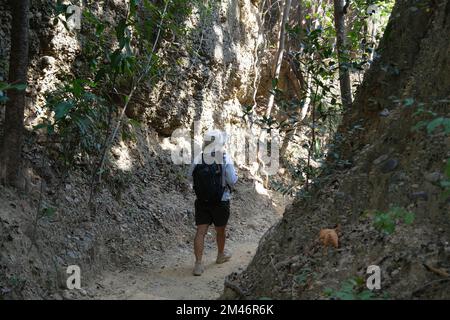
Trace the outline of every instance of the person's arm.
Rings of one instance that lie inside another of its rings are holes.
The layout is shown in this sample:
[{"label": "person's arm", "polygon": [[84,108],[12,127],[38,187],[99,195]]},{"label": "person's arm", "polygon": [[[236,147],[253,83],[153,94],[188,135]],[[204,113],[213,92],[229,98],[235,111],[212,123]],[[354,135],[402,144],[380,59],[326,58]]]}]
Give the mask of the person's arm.
[{"label": "person's arm", "polygon": [[226,154],[225,165],[225,180],[227,184],[231,187],[236,184],[236,183],[238,179],[234,166],[232,159],[227,155]]}]

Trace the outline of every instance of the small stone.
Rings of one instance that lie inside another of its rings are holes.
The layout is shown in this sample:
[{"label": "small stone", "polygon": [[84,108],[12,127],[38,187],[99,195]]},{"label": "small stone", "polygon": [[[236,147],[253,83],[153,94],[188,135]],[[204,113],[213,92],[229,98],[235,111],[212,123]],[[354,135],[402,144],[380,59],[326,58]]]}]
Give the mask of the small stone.
[{"label": "small stone", "polygon": [[0,288],[0,294],[3,295],[10,294],[8,293],[12,292],[12,289],[10,288]]},{"label": "small stone", "polygon": [[43,56],[41,59],[41,65],[44,69],[45,68],[52,65],[56,62],[56,59],[54,57],[50,56]]},{"label": "small stone", "polygon": [[345,198],[345,193],[343,192],[336,192],[335,194],[336,198],[340,198],[341,199]]},{"label": "small stone", "polygon": [[377,165],[388,159],[388,155],[386,154],[383,155],[374,160],[373,163],[375,165]]},{"label": "small stone", "polygon": [[417,184],[412,184],[411,187],[415,189],[419,188],[419,185]]},{"label": "small stone", "polygon": [[259,229],[256,227],[258,226],[253,223],[249,223],[247,226],[249,229],[255,230]]},{"label": "small stone", "polygon": [[384,163],[381,168],[381,170],[383,173],[387,173],[393,171],[397,168],[399,163],[398,160],[394,159],[390,159]]},{"label": "small stone", "polygon": [[425,179],[430,182],[433,183],[435,183],[441,180],[442,176],[440,172],[433,172],[425,175]]},{"label": "small stone", "polygon": [[63,300],[63,298],[60,294],[56,293],[55,293],[51,295],[51,299],[54,300]]},{"label": "small stone", "polygon": [[397,276],[395,275],[399,274],[400,270],[398,269],[394,270],[391,274],[391,276]]},{"label": "small stone", "polygon": [[378,114],[381,115],[379,116],[386,117],[390,115],[390,111],[386,108]]},{"label": "small stone", "polygon": [[421,200],[428,201],[428,194],[424,191],[421,191],[417,192],[410,193],[408,197],[412,200]]},{"label": "small stone", "polygon": [[65,300],[72,300],[72,296],[69,290],[64,290],[62,294],[62,298]]}]

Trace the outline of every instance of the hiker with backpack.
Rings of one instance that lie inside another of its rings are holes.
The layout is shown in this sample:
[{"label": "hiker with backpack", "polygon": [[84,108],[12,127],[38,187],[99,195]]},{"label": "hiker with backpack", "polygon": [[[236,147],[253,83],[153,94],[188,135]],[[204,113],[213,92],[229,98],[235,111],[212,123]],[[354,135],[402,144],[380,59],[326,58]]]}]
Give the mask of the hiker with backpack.
[{"label": "hiker with backpack", "polygon": [[230,208],[231,188],[238,180],[232,160],[225,152],[226,134],[218,130],[214,130],[207,133],[204,137],[204,142],[201,154],[194,160],[189,173],[189,177],[193,182],[193,187],[196,195],[195,206],[195,221],[197,229],[194,241],[194,252],[196,260],[193,272],[194,276],[200,276],[204,271],[204,267],[202,261],[204,245],[204,240],[210,225],[214,224],[216,232],[216,240],[218,249],[218,253],[216,263],[220,264],[228,261],[231,257],[231,253],[225,250],[226,228],[230,213]]}]

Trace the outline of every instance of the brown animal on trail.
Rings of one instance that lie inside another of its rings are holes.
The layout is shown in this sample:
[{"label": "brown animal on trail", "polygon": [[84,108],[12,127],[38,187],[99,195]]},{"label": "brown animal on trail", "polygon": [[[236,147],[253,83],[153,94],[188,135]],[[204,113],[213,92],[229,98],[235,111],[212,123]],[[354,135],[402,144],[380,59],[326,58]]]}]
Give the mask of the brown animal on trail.
[{"label": "brown animal on trail", "polygon": [[339,244],[339,239],[338,235],[340,232],[340,226],[339,224],[333,229],[321,229],[319,235],[320,242],[323,244],[324,248],[325,251],[328,252],[328,246],[333,246],[334,248],[338,248]]}]

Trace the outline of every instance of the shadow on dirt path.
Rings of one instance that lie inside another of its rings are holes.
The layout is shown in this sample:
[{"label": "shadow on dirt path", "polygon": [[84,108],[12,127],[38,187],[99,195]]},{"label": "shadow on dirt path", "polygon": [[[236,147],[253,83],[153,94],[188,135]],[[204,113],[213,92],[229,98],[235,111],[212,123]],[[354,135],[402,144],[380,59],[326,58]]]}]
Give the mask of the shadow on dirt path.
[{"label": "shadow on dirt path", "polygon": [[192,273],[194,258],[191,245],[182,245],[161,253],[159,256],[146,257],[150,265],[144,268],[109,271],[102,274],[95,282],[90,285],[90,291],[94,293],[90,298],[97,299],[143,300],[164,299],[184,300],[201,299],[216,299],[222,294],[225,277],[233,272],[241,272],[249,264],[257,249],[259,241],[264,233],[281,217],[287,200],[277,194],[271,194],[271,205],[257,205],[256,199],[249,199],[245,202],[235,201],[234,210],[238,211],[244,208],[253,212],[244,219],[241,216],[233,219],[226,245],[233,255],[229,262],[222,264],[216,264],[215,260],[217,253],[215,243],[215,233],[211,227],[206,238],[204,255],[205,271],[203,275],[195,277]]},{"label": "shadow on dirt path", "polygon": [[168,253],[159,264],[150,270],[111,272],[104,274],[100,283],[104,288],[98,292],[96,299],[121,299],[143,300],[166,299],[184,300],[189,299],[217,299],[223,291],[223,281],[229,273],[242,271],[250,261],[254,254],[257,247],[257,241],[243,243],[229,242],[227,247],[234,253],[232,259],[228,262],[220,265],[215,263],[216,251],[212,248],[208,249],[204,258],[206,270],[202,276],[196,277],[192,275],[193,258],[190,250],[185,249],[175,252]]}]

